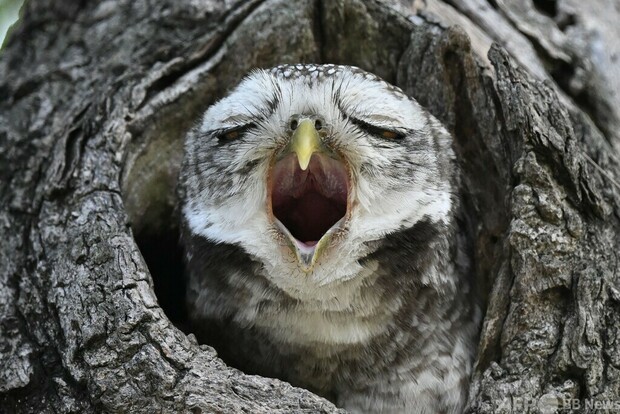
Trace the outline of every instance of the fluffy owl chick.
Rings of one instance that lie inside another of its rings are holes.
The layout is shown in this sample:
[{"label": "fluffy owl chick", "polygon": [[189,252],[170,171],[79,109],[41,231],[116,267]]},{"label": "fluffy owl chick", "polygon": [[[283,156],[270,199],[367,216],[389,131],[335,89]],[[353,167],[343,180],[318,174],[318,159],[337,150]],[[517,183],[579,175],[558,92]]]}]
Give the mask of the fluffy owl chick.
[{"label": "fluffy owl chick", "polygon": [[475,302],[462,236],[455,218],[458,208],[457,171],[449,133],[418,104],[397,88],[358,68],[332,65],[288,65],[252,72],[227,96],[208,108],[201,122],[187,137],[181,177],[183,236],[189,277],[187,303],[194,328],[200,338],[215,347],[224,360],[250,373],[280,378],[325,396],[352,412],[415,413],[455,413],[461,410],[465,401],[477,327]]}]

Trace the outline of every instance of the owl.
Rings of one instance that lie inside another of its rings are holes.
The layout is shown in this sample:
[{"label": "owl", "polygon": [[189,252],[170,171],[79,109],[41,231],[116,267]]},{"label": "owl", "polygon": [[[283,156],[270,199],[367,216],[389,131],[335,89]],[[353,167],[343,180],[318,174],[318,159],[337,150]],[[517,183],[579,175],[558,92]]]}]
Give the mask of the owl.
[{"label": "owl", "polygon": [[201,340],[213,346],[224,360],[248,373],[279,378],[310,390],[355,413],[459,413],[464,407],[478,327],[478,309],[469,257],[467,233],[460,214],[458,169],[450,135],[438,121],[403,91],[372,74],[351,66],[297,64],[253,71],[225,97],[209,107],[197,126],[187,136],[180,178],[181,229],[188,277],[186,303],[193,329]]}]

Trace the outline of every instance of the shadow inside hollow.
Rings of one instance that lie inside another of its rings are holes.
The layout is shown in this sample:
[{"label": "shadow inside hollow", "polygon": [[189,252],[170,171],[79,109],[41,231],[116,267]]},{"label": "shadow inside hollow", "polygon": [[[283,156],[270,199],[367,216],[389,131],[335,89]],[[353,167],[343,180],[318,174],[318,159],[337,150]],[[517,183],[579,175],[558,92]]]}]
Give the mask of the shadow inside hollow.
[{"label": "shadow inside hollow", "polygon": [[136,234],[135,239],[148,267],[154,282],[154,289],[160,305],[172,323],[185,332],[189,333],[185,303],[185,295],[186,283],[184,275],[183,254],[180,246],[178,228],[168,231],[152,234]]}]

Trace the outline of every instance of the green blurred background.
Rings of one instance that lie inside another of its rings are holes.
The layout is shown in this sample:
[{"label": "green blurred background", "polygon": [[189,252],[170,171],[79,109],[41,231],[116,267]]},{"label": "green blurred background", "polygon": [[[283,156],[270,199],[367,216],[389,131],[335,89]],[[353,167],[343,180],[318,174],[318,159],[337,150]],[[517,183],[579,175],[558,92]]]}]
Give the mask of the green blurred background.
[{"label": "green blurred background", "polygon": [[0,0],[0,46],[4,43],[5,36],[11,25],[17,21],[19,13],[20,8],[24,0]]}]

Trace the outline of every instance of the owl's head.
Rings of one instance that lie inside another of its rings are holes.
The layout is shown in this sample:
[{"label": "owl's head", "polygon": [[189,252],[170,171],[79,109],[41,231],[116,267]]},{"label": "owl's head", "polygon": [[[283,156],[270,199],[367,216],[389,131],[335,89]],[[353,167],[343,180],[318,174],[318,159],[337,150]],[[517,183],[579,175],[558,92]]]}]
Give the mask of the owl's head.
[{"label": "owl's head", "polygon": [[423,219],[438,224],[447,223],[451,214],[453,161],[450,137],[434,118],[400,90],[374,75],[353,67],[329,65],[285,65],[269,70],[255,70],[230,93],[207,110],[200,125],[187,136],[182,179],[186,194],[183,203],[183,214],[188,231],[218,244],[235,245],[262,267],[261,273],[279,288],[297,298],[364,276],[363,259],[373,252],[387,235],[410,228]]}]

